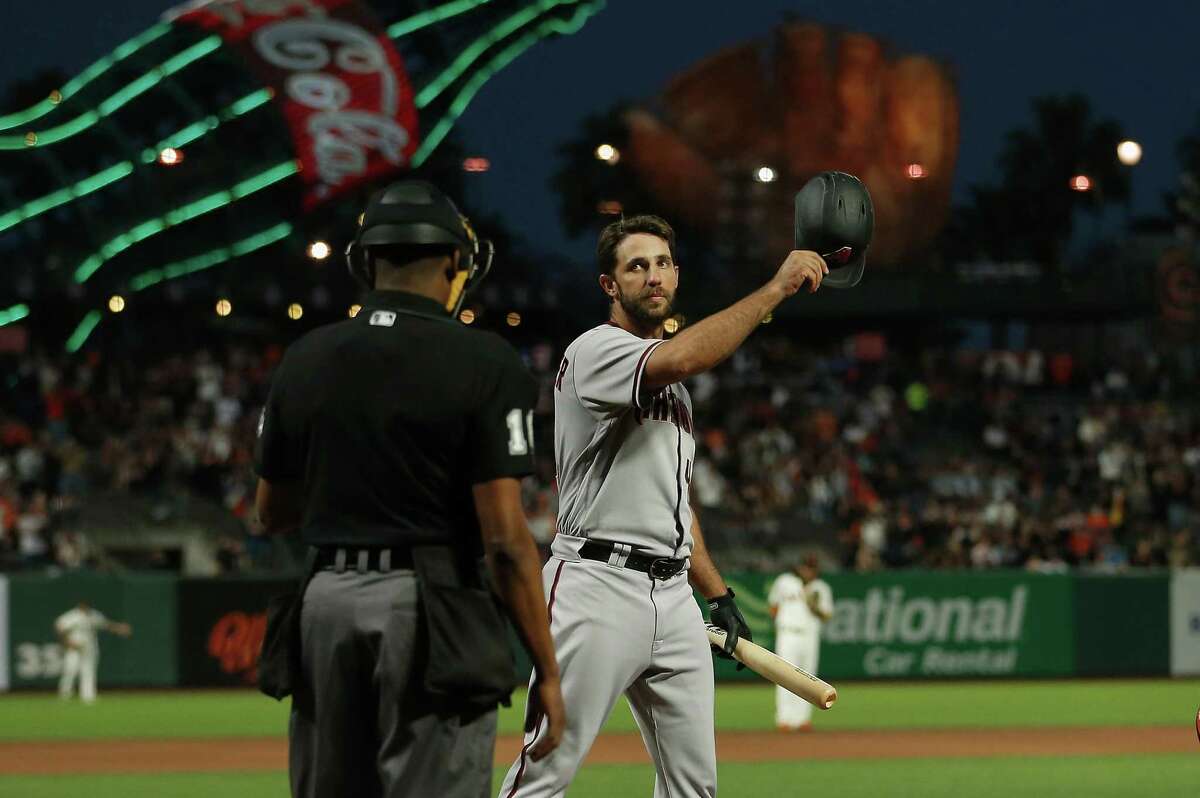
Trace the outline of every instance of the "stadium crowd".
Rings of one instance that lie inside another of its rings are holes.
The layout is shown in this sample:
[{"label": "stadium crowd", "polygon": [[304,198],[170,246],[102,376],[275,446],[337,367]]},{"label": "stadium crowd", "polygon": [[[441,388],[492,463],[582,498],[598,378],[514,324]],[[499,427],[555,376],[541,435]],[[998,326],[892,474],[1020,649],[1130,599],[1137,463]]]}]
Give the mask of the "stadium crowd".
[{"label": "stadium crowd", "polygon": [[1013,567],[1052,572],[1079,565],[1108,569],[1195,564],[1200,540],[1200,405],[1188,387],[1195,379],[1142,352],[1086,364],[1067,354],[931,350],[912,357],[885,354],[882,340],[861,341],[871,358],[851,357],[839,352],[819,356],[782,337],[762,340],[728,368],[693,385],[702,438],[693,483],[700,506],[737,512],[768,546],[791,533],[797,519],[837,530],[844,567],[863,570],[885,567],[970,568]]},{"label": "stadium crowd", "polygon": [[[699,437],[692,488],[713,549],[754,547],[767,555],[783,547],[827,541],[849,569],[1014,567],[1047,572],[1077,567],[1112,569],[1197,564],[1200,528],[1200,406],[1186,388],[1195,378],[1146,354],[1087,364],[1068,354],[927,350],[911,355],[890,351],[881,336],[858,336],[823,352],[784,336],[762,334],[717,371],[692,381]],[[217,559],[224,571],[260,567],[264,544],[252,517],[252,452],[256,422],[280,348],[234,347],[219,351],[199,350],[143,364],[93,354],[80,358],[37,356],[15,361],[0,401],[0,567],[81,567],[96,560],[96,545],[79,529],[80,510],[91,496],[114,493],[144,500],[165,519],[177,512],[182,495],[222,506],[241,532],[219,536]],[[534,536],[545,545],[553,535],[555,502],[549,414],[557,348],[543,342],[523,352],[542,385],[538,478],[526,482],[526,503]]]},{"label": "stadium crowd", "polygon": [[[173,356],[148,364],[93,353],[83,358],[24,357],[11,372],[0,417],[0,563],[31,565],[56,564],[70,569],[89,563],[99,552],[77,524],[84,502],[98,495],[116,493],[148,504],[157,520],[168,520],[181,496],[219,503],[251,529],[251,460],[257,414],[265,397],[272,366],[281,357],[278,347],[259,352],[237,347],[216,355],[204,350]],[[244,559],[245,542],[222,539],[218,559],[233,569]]]}]

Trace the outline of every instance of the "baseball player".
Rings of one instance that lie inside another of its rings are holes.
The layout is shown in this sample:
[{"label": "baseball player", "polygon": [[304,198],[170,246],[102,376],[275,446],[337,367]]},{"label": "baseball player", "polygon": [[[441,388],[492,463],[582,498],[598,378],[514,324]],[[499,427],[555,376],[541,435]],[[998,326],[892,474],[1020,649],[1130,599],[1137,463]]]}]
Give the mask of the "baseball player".
[{"label": "baseball player", "polygon": [[59,695],[61,699],[68,699],[73,695],[75,681],[78,677],[80,698],[86,704],[94,703],[97,696],[96,682],[99,654],[97,630],[104,630],[127,638],[133,633],[130,624],[111,621],[98,611],[90,607],[87,602],[81,600],[76,607],[60,615],[56,620],[54,626],[64,650],[63,668],[59,684]]},{"label": "baseball player", "polygon": [[[833,598],[829,585],[819,578],[819,565],[815,555],[807,555],[792,572],[783,574],[776,579],[768,594],[769,609],[776,626],[776,653],[811,674],[817,675],[821,625],[833,615]],[[812,705],[780,687],[776,687],[776,727],[782,731],[803,731],[811,729]]]},{"label": "baseball player", "polygon": [[671,314],[679,279],[673,230],[658,216],[636,216],[606,226],[598,243],[599,284],[611,302],[609,321],[583,333],[567,347],[555,380],[555,452],[560,495],[558,530],[543,574],[552,633],[559,661],[568,723],[559,748],[537,762],[529,754],[545,733],[546,724],[536,717],[527,718],[525,745],[503,781],[500,798],[545,798],[563,795],[618,697],[626,695],[656,769],[655,797],[687,798],[716,795],[716,762],[713,723],[714,684],[710,649],[693,587],[709,601],[711,622],[728,631],[727,653],[749,630],[705,547],[700,525],[688,499],[695,445],[691,398],[681,381],[710,369],[728,357],[779,303],[805,286],[816,292],[828,268],[817,253],[793,251],[770,282],[737,303],[663,341],[663,323]]}]

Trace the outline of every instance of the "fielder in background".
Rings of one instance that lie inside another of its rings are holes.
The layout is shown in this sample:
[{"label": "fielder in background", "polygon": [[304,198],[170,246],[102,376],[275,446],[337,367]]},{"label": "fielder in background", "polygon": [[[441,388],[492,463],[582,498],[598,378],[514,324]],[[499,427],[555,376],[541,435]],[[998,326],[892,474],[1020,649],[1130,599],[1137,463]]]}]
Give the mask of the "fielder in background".
[{"label": "fielder in background", "polygon": [[[790,573],[784,573],[776,579],[768,595],[771,616],[775,619],[776,633],[775,653],[811,674],[818,675],[818,667],[821,625],[833,615],[833,597],[829,585],[819,578],[819,565],[816,556],[810,554]],[[812,705],[781,687],[776,687],[776,727],[782,731],[811,730]]]},{"label": "fielder in background", "polygon": [[65,700],[72,696],[77,678],[82,702],[89,704],[95,702],[97,695],[97,673],[99,657],[98,630],[103,630],[126,638],[132,634],[132,627],[127,623],[111,621],[84,601],[80,601],[76,607],[60,615],[55,621],[54,628],[64,649],[63,668],[59,685],[59,697]]},{"label": "fielder in background", "polygon": [[673,228],[656,216],[636,216],[608,225],[601,234],[597,249],[598,281],[610,303],[609,320],[582,333],[566,348],[554,385],[555,455],[560,494],[558,529],[544,573],[550,623],[561,671],[568,723],[560,746],[541,761],[529,756],[546,736],[548,724],[530,711],[525,745],[506,776],[499,798],[559,798],[564,795],[613,706],[622,695],[626,696],[656,769],[655,798],[712,798],[718,790],[713,714],[714,683],[709,641],[693,589],[707,600],[712,624],[726,631],[725,657],[750,630],[704,544],[701,526],[688,498],[696,444],[691,400],[683,381],[724,362],[781,302],[803,290],[816,292],[828,268],[816,251],[792,251],[769,283],[740,301],[664,340],[664,322],[670,317],[680,278]]}]

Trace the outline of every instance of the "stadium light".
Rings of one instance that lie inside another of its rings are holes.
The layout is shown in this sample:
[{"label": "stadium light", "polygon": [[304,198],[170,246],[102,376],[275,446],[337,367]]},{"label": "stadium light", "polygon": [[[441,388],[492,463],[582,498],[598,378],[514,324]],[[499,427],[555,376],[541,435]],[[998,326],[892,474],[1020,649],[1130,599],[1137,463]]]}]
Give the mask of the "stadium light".
[{"label": "stadium light", "polygon": [[1093,188],[1093,183],[1089,176],[1082,174],[1078,174],[1070,177],[1069,185],[1072,190],[1083,193],[1089,191]]},{"label": "stadium light", "polygon": [[459,315],[460,321],[465,324],[472,324],[475,320],[476,316],[473,310],[468,308],[462,311]]},{"label": "stadium light", "polygon": [[113,295],[108,301],[108,309],[113,313],[120,313],[125,309],[126,301],[121,295]]},{"label": "stadium light", "polygon": [[769,183],[777,181],[777,174],[775,170],[769,166],[764,165],[759,167],[755,172],[754,178],[757,182],[764,183]]},{"label": "stadium light", "polygon": [[1141,145],[1137,142],[1132,140],[1124,140],[1117,145],[1117,155],[1119,160],[1123,165],[1130,166],[1134,166],[1140,162],[1143,152]]},{"label": "stadium light", "polygon": [[165,147],[159,152],[157,160],[161,165],[168,166],[174,166],[180,164],[184,159],[183,150],[172,147]]},{"label": "stadium light", "polygon": [[620,152],[613,145],[606,143],[598,145],[595,151],[595,155],[597,159],[605,162],[611,165],[615,165],[620,160]]},{"label": "stadium light", "polygon": [[924,179],[928,176],[928,172],[922,164],[914,162],[907,165],[905,169],[905,174],[907,178],[914,180]]},{"label": "stadium light", "polygon": [[490,160],[484,157],[474,156],[476,157],[469,157],[464,159],[462,166],[463,171],[471,173],[480,173],[489,171],[490,167]]},{"label": "stadium light", "polygon": [[290,319],[295,320],[299,320],[303,315],[303,307],[298,303],[291,303],[287,309],[287,314]]},{"label": "stadium light", "polygon": [[319,240],[313,242],[308,246],[307,251],[308,256],[313,259],[318,261],[326,259],[331,253],[331,248],[326,242]]},{"label": "stadium light", "polygon": [[231,301],[225,298],[221,298],[216,302],[215,310],[218,316],[225,317],[229,316],[232,311],[232,306]]}]

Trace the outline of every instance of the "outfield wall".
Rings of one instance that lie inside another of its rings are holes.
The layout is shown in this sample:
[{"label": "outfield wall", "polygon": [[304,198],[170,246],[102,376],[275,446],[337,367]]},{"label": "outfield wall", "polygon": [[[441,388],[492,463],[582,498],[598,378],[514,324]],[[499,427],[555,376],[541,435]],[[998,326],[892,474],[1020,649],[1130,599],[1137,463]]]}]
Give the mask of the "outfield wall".
[{"label": "outfield wall", "polygon": [[1200,676],[1200,569],[1188,569],[1173,572],[1171,577],[1169,602],[1170,606],[1170,626],[1169,635],[1171,651],[1171,675]]},{"label": "outfield wall", "polygon": [[[1200,569],[1128,575],[1034,574],[1020,571],[944,572],[900,571],[826,576],[835,596],[835,612],[823,630],[819,672],[830,680],[887,678],[891,679],[1167,675],[1200,675]],[[99,680],[102,686],[246,686],[254,683],[269,597],[294,587],[294,578],[183,579],[155,574],[45,576],[18,574],[0,578],[0,688],[52,688],[61,672],[62,652],[53,629],[54,619],[83,599],[112,619],[132,623],[135,635],[128,640],[102,634]],[[758,643],[773,646],[774,634],[766,599],[773,576],[735,573],[726,575]],[[717,661],[718,679],[755,680],[750,671],[737,672],[730,662]],[[520,667],[527,674],[528,662],[512,637]]]},{"label": "outfield wall", "polygon": [[101,686],[172,686],[180,684],[176,646],[178,580],[171,575],[147,574],[105,575],[73,572],[59,576],[16,574],[8,577],[9,674],[12,688],[48,688],[56,685],[62,669],[63,650],[53,627],[55,619],[84,600],[111,620],[129,622],[134,634],[128,640],[101,632],[98,681]]}]

